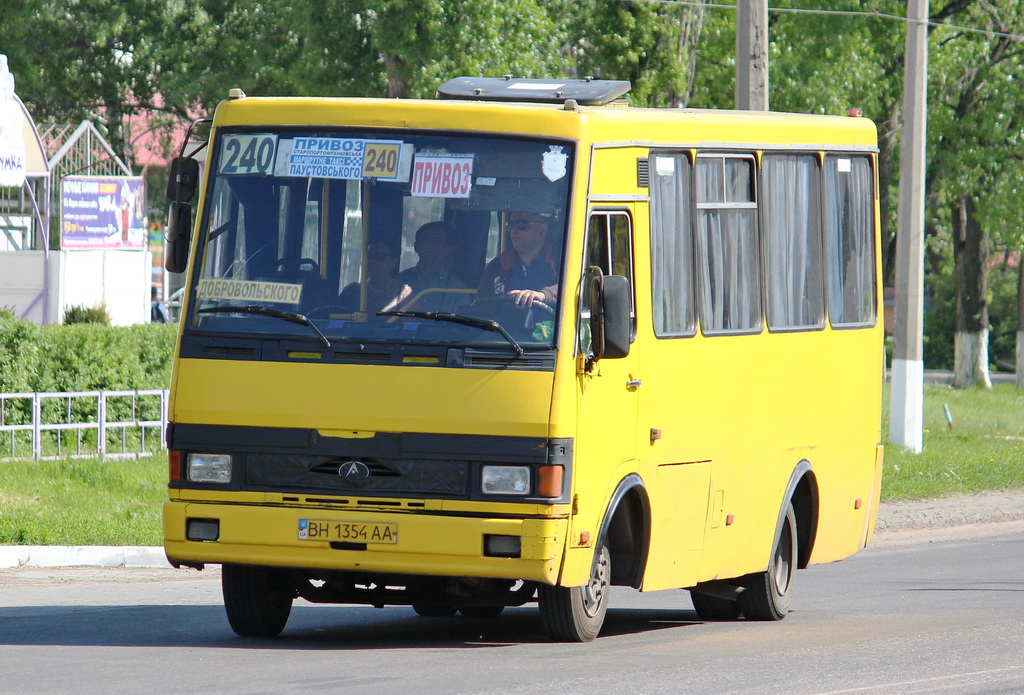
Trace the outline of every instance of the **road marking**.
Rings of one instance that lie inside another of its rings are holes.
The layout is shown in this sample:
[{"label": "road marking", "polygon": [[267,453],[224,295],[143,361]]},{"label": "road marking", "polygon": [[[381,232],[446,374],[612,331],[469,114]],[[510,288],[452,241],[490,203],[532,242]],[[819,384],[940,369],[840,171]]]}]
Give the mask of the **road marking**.
[{"label": "road marking", "polygon": [[955,674],[944,676],[886,683],[870,686],[822,692],[818,695],[842,695],[848,693],[855,693],[875,691],[890,692],[892,688],[896,687],[917,685],[929,683],[936,683],[944,681],[960,680],[973,677],[1014,672],[1024,671],[1024,667],[1007,667],[1003,668]]}]

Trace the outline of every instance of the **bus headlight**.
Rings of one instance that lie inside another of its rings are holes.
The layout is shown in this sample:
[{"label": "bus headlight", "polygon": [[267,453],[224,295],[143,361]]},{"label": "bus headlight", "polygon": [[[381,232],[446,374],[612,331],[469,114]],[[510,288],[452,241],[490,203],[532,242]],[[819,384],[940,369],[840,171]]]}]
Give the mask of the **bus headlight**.
[{"label": "bus headlight", "polygon": [[530,468],[526,466],[512,466],[486,465],[482,467],[481,484],[482,492],[486,494],[529,495],[531,486]]},{"label": "bus headlight", "polygon": [[188,455],[188,479],[193,482],[216,483],[223,484],[231,482],[232,459],[231,455],[223,454],[194,453]]}]

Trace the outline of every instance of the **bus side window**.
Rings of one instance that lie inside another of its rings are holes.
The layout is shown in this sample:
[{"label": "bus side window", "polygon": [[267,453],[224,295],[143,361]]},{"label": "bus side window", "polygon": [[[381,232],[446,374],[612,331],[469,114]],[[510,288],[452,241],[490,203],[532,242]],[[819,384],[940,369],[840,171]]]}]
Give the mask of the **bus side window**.
[{"label": "bus side window", "polygon": [[762,193],[764,257],[765,261],[767,321],[770,330],[804,330],[820,328],[824,325],[824,293],[821,245],[820,176],[818,158],[815,154],[785,153],[770,153],[762,157]]},{"label": "bus side window", "polygon": [[651,201],[651,234],[652,320],[655,333],[659,338],[691,336],[696,332],[696,318],[692,194],[692,165],[686,152],[652,152],[650,160],[653,164],[650,189]]},{"label": "bus side window", "polygon": [[[627,278],[631,288],[630,307],[631,327],[631,337],[635,335],[636,326],[635,309],[635,292],[633,284],[632,224],[629,214],[624,211],[596,211],[591,213],[587,234],[584,269],[598,268],[603,275],[619,275]],[[588,270],[581,294],[581,324],[579,332],[579,350],[585,354],[590,354],[590,311],[591,271]]]},{"label": "bus side window", "polygon": [[754,159],[748,155],[731,155],[699,154],[696,169],[698,258],[700,266],[701,303],[700,318],[704,333],[720,333],[759,332],[762,320],[760,256],[757,223],[757,205],[755,194]]},{"label": "bus side window", "polygon": [[829,319],[832,326],[868,325],[873,323],[876,317],[875,295],[874,198],[874,178],[870,160],[867,156],[831,155],[825,157],[824,215],[828,264],[828,293]]}]

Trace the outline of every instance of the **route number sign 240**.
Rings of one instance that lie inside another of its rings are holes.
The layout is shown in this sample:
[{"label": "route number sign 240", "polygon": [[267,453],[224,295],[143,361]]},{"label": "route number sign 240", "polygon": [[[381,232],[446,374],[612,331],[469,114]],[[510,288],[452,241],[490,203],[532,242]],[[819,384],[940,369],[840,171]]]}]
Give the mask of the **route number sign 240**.
[{"label": "route number sign 240", "polygon": [[[258,134],[230,134],[224,136],[218,173],[226,175],[270,175],[274,173],[277,148],[277,135],[262,133]],[[399,175],[401,143],[390,141],[374,141],[352,140],[359,159],[351,173],[342,176],[327,174],[331,178],[356,178],[369,177],[395,180]],[[327,157],[333,154],[329,149],[321,153]]]},{"label": "route number sign 240", "polygon": [[259,174],[268,175],[273,172],[274,160],[277,139],[276,135],[262,134],[234,134],[223,137],[223,148],[218,173],[230,175],[241,174]]}]

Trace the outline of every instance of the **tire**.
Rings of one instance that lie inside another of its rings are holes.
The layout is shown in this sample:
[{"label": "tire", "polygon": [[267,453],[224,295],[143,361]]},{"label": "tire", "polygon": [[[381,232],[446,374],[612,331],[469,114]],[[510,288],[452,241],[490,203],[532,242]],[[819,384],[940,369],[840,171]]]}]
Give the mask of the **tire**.
[{"label": "tire", "polygon": [[500,616],[504,609],[504,606],[469,606],[458,609],[463,616],[471,618],[491,618]]},{"label": "tire", "polygon": [[604,622],[609,602],[610,592],[611,562],[610,553],[606,545],[602,545],[596,554],[590,579],[587,585],[580,587],[566,587],[542,585],[539,589],[538,600],[542,620],[545,630],[553,640],[565,642],[588,642],[596,638]]},{"label": "tire", "polygon": [[794,508],[790,502],[787,507],[785,518],[778,538],[776,539],[767,571],[749,575],[744,582],[746,589],[739,595],[738,602],[744,616],[751,620],[777,621],[783,619],[790,609],[792,588],[798,561],[797,532]]},{"label": "tire", "polygon": [[737,601],[690,591],[691,600],[698,615],[703,621],[729,621],[737,619],[741,614],[741,610]]},{"label": "tire", "polygon": [[422,603],[418,602],[412,604],[412,608],[419,616],[426,617],[449,617],[455,615],[456,609],[445,603]]},{"label": "tire", "polygon": [[282,580],[279,571],[266,567],[224,564],[222,570],[222,590],[226,612],[231,628],[237,635],[245,637],[274,637],[281,633],[289,617],[295,592]]}]

